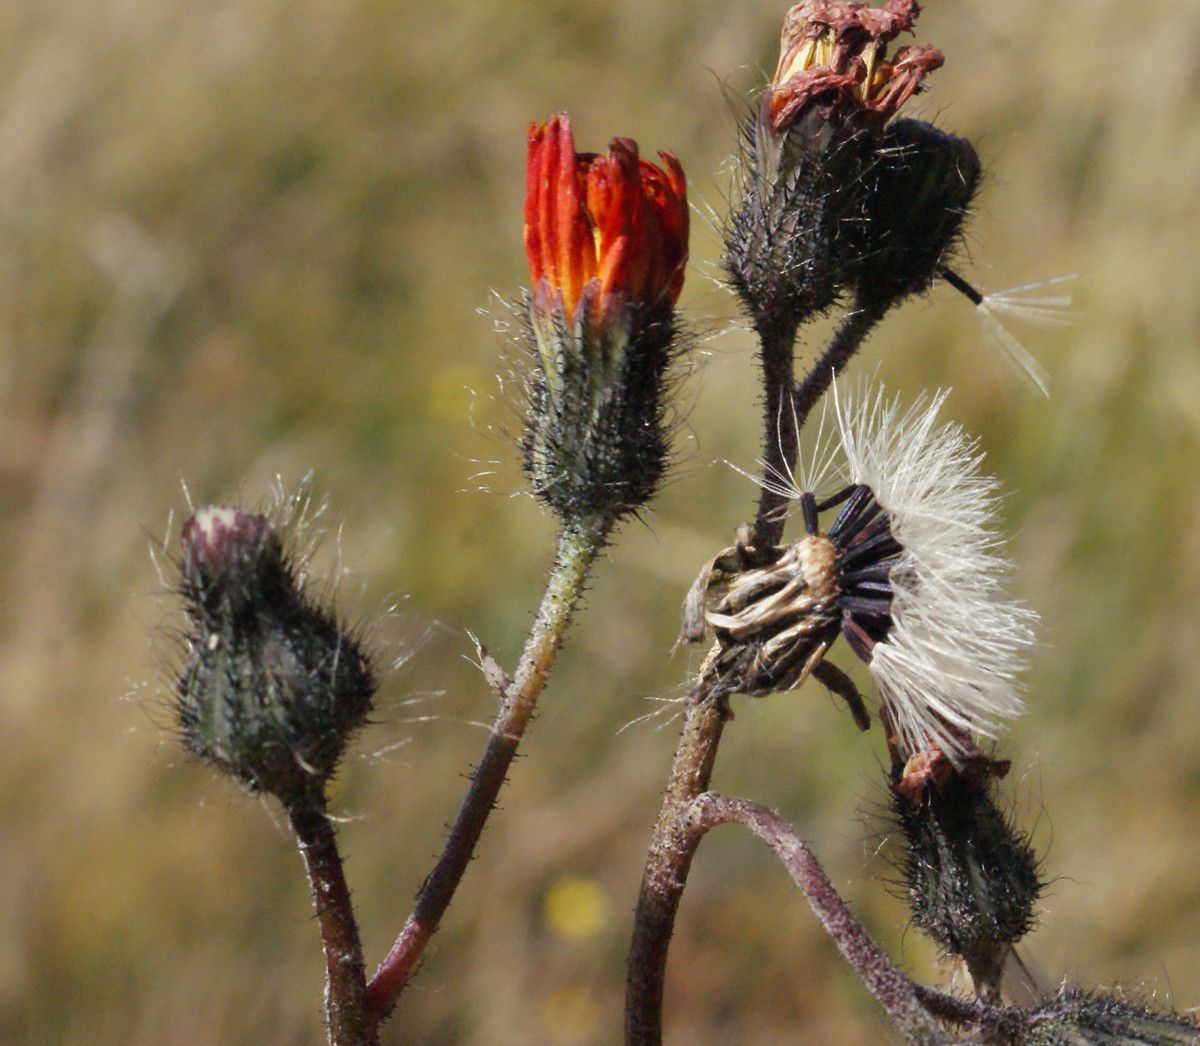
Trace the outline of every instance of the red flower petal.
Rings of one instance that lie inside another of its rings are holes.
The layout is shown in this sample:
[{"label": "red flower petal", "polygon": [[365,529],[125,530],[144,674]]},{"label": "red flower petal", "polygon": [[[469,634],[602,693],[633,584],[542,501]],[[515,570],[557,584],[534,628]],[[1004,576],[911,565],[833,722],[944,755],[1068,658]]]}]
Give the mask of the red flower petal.
[{"label": "red flower petal", "polygon": [[525,208],[525,244],[534,285],[545,279],[551,290],[560,292],[568,315],[573,316],[587,283],[599,276],[599,305],[602,313],[617,300],[648,307],[672,307],[681,289],[687,253],[688,219],[685,176],[675,156],[660,152],[663,168],[639,158],[637,143],[628,138],[613,139],[607,155],[576,154],[568,117],[556,114],[548,123],[530,127]]}]

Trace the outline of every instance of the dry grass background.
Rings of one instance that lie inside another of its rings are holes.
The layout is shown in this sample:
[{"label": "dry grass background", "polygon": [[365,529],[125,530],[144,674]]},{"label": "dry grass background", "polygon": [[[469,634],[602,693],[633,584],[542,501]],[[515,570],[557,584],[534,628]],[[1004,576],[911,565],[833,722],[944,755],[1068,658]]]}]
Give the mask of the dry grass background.
[{"label": "dry grass background", "polygon": [[[720,80],[748,87],[774,60],[777,0],[454,1],[376,0],[10,0],[0,10],[0,657],[0,1040],[17,1043],[302,1043],[319,1041],[321,961],[298,857],[263,807],[181,758],[168,734],[150,635],[176,624],[146,551],[182,507],[181,476],[197,500],[263,499],[277,473],[291,486],[310,470],[344,528],[320,561],[347,565],[341,603],[360,617],[403,595],[401,613],[378,627],[386,657],[410,655],[385,681],[378,718],[347,766],[336,798],[370,962],[383,955],[456,807],[493,701],[466,656],[468,628],[513,662],[548,565],[550,522],[520,488],[494,384],[501,346],[478,309],[526,280],[520,239],[524,133],[529,119],[569,108],[584,148],[619,132],[681,155],[698,204],[722,210],[733,131]],[[1053,376],[1053,399],[1038,399],[985,347],[967,304],[945,289],[893,316],[855,367],[905,392],[953,383],[949,412],[978,433],[1011,494],[1005,505],[1023,594],[1046,620],[1027,714],[1004,747],[1016,762],[1011,801],[1036,834],[1054,884],[1025,955],[1048,977],[1127,984],[1182,1007],[1200,1004],[1200,716],[1196,707],[1200,636],[1200,319],[1195,240],[1200,204],[1200,15],[1183,3],[929,1],[920,32],[949,56],[917,111],[976,140],[992,174],[971,232],[969,274],[991,289],[1062,272],[1086,273],[1076,325],[1026,336]],[[754,490],[717,459],[751,464],[758,451],[751,339],[738,331],[702,343],[675,475],[646,526],[627,526],[596,581],[477,861],[387,1042],[595,1043],[618,1042],[623,960],[641,858],[676,735],[669,705],[690,662],[669,656],[680,597],[699,565],[750,511]],[[889,1035],[781,872],[755,841],[728,829],[705,843],[685,903],[669,977],[669,1040],[679,1042],[875,1044]],[[739,703],[718,763],[717,786],[776,806],[803,829],[870,928],[917,974],[938,977],[932,955],[887,890],[879,823],[881,737],[858,734],[814,684],[797,694]],[[728,295],[713,285],[718,239],[700,226],[683,306],[708,330],[735,318]],[[491,493],[476,491],[477,461],[496,461]]]}]

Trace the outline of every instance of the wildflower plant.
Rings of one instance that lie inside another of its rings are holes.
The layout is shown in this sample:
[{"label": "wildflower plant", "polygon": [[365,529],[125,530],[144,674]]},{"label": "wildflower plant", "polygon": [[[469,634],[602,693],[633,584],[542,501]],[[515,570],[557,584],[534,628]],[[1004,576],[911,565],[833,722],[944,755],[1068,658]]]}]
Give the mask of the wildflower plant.
[{"label": "wildflower plant", "polygon": [[920,8],[914,0],[892,0],[883,8],[814,0],[793,6],[783,23],[777,72],[745,129],[741,198],[727,230],[727,267],[732,283],[760,330],[788,350],[798,327],[836,303],[846,290],[853,290],[857,305],[879,314],[906,293],[926,288],[954,241],[978,183],[979,163],[970,144],[913,121],[889,122],[945,59],[935,47],[903,47],[889,57],[889,46],[900,34],[912,32]]},{"label": "wildflower plant", "polygon": [[375,1023],[367,1002],[362,949],[332,823],[327,814],[327,788],[353,734],[367,721],[376,686],[374,669],[359,639],[343,626],[332,609],[307,591],[296,555],[286,549],[272,521],[264,515],[226,507],[206,507],[189,518],[182,529],[178,587],[189,622],[185,638],[185,661],[176,683],[176,715],[184,747],[250,791],[268,793],[280,802],[296,837],[314,895],[327,968],[326,1021],[332,1042],[370,1042]]},{"label": "wildflower plant", "polygon": [[[1131,1004],[1113,993],[1063,988],[1026,1009],[1005,1004],[1003,977],[1016,945],[1035,927],[1044,884],[1039,858],[1025,833],[1003,812],[998,790],[1010,764],[995,752],[1005,723],[1024,709],[1021,675],[1039,632],[1037,615],[1012,597],[998,513],[999,484],[984,472],[982,447],[947,415],[945,391],[906,406],[880,389],[832,387],[869,334],[898,303],[945,280],[987,313],[1055,314],[1059,299],[980,294],[950,267],[978,187],[980,164],[973,145],[950,132],[897,115],[945,61],[935,46],[895,44],[916,29],[917,0],[889,0],[880,7],[830,0],[804,0],[785,14],[777,70],[745,124],[736,197],[724,234],[725,273],[758,336],[764,392],[762,490],[755,518],[703,566],[685,601],[681,638],[710,645],[687,693],[683,726],[642,876],[628,963],[624,1039],[635,1046],[660,1044],[667,952],[691,865],[705,833],[724,823],[742,824],[775,852],[848,962],[906,1042],[1200,1044],[1200,1026]],[[491,730],[445,842],[388,954],[368,978],[351,898],[327,805],[326,788],[372,708],[377,678],[365,642],[308,589],[306,575],[268,517],[229,507],[202,509],[183,528],[178,587],[188,621],[175,705],[184,746],[247,790],[274,796],[288,816],[309,873],[326,962],[325,1026],[335,1046],[375,1043],[419,966],[469,866],[589,580],[593,563],[622,522],[643,512],[659,487],[669,459],[672,363],[680,353],[678,303],[690,247],[686,176],[672,152],[647,161],[630,138],[611,138],[607,153],[578,152],[570,119],[562,113],[529,128],[523,239],[532,284],[523,299],[527,356],[521,459],[531,491],[558,523],[553,564],[521,657],[511,675],[478,643],[477,662],[499,702]],[[914,924],[971,975],[973,999],[914,983],[893,964],[849,910],[812,852],[784,819],[755,803],[708,790],[719,744],[739,695],[778,700],[813,677],[844,699],[861,730],[879,722],[902,887]],[[829,345],[797,380],[793,347],[802,326],[837,305],[845,314]],[[812,458],[798,462],[798,436],[829,389]],[[866,666],[874,692],[864,695],[836,659],[850,653]]]}]

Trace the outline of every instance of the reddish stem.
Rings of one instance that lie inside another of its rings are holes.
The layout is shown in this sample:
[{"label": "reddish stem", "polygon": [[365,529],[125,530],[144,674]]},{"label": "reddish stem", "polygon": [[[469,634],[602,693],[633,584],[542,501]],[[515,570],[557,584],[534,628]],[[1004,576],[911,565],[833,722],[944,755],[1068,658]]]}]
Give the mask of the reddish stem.
[{"label": "reddish stem", "polygon": [[326,964],[325,1012],[327,1033],[331,1046],[372,1046],[378,1042],[377,1021],[368,1004],[362,948],[334,829],[325,812],[323,799],[299,805],[289,811],[289,820],[297,839],[312,891]]},{"label": "reddish stem", "polygon": [[721,824],[737,823],[751,831],[770,846],[801,890],[843,955],[898,1028],[913,1042],[946,1042],[944,1034],[922,1004],[916,985],[899,970],[853,915],[838,893],[816,857],[791,826],[777,814],[757,803],[709,793],[696,798],[689,811],[689,827],[697,837]]},{"label": "reddish stem", "polygon": [[609,525],[600,521],[589,526],[566,529],[560,536],[557,561],[515,677],[502,688],[501,702],[488,742],[442,852],[419,892],[415,906],[392,948],[367,987],[371,1008],[381,1021],[390,1014],[441,921],[470,862],[555,659],[572,614],[582,594],[596,553],[602,548]]},{"label": "reddish stem", "polygon": [[709,696],[710,682],[703,673],[687,698],[686,719],[676,752],[672,773],[654,830],[641,883],[628,962],[625,1022],[626,1043],[653,1046],[661,1042],[662,1007],[668,951],[674,924],[692,860],[702,834],[689,830],[687,818],[692,802],[708,788],[718,746],[727,716],[724,703]]}]

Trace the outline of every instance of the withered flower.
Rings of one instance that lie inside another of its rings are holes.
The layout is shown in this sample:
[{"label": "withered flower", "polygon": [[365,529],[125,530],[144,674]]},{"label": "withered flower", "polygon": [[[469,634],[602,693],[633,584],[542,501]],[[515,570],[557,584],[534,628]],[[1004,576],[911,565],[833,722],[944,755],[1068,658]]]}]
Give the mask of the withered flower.
[{"label": "withered flower", "polygon": [[[730,227],[729,267],[735,288],[758,314],[768,305],[804,320],[846,292],[854,295],[853,307],[878,318],[894,304],[943,280],[975,304],[987,336],[1043,394],[1048,390],[1046,372],[999,320],[1004,314],[1045,324],[1061,322],[1071,296],[1025,294],[1074,278],[1064,277],[984,295],[953,270],[953,258],[981,178],[981,163],[971,142],[919,120],[893,118],[944,62],[943,52],[932,46],[903,46],[888,54],[898,36],[913,32],[920,5],[913,0],[891,0],[880,8],[834,0],[806,0],[790,9],[782,29],[779,61],[770,86],[761,102],[746,154],[758,198],[747,196]],[[773,252],[773,270],[755,261],[765,252]]]},{"label": "withered flower", "polygon": [[779,60],[771,87],[762,104],[773,133],[782,134],[813,114],[822,125],[837,122],[881,123],[898,111],[919,88],[925,78],[944,63],[944,56],[936,47],[902,47],[889,59],[887,46],[902,33],[911,32],[920,8],[916,0],[891,0],[882,8],[873,8],[864,3],[844,3],[833,0],[806,0],[790,9],[783,25]]},{"label": "withered flower", "polygon": [[[703,670],[711,674],[716,693],[761,695],[798,686],[812,673],[859,708],[851,681],[824,660],[839,635],[870,668],[890,729],[909,756],[937,746],[958,765],[972,753],[971,733],[995,736],[1001,721],[1023,710],[1017,678],[1032,639],[1037,616],[1005,595],[1007,564],[997,550],[995,481],[980,473],[978,446],[957,426],[936,420],[946,394],[904,412],[880,393],[861,399],[837,397],[837,447],[817,454],[823,462],[839,457],[842,490],[822,500],[823,476],[778,477],[778,491],[796,500],[803,514],[806,534],[793,544],[758,549],[748,538],[715,558],[702,572],[689,598],[683,636],[696,641],[710,628],[718,640],[717,652]],[[821,514],[838,507],[833,523],[822,527]]]},{"label": "withered flower", "polygon": [[914,120],[891,120],[943,62],[942,52],[931,46],[904,46],[889,55],[890,44],[901,34],[911,32],[920,7],[914,0],[890,0],[882,9],[838,0],[807,0],[792,7],[784,21],[777,70],[745,134],[742,194],[726,233],[726,267],[733,285],[762,333],[784,332],[779,339],[790,348],[790,333],[848,293],[875,319],[906,295],[927,289],[940,274],[955,246],[979,180],[979,162],[970,143]]},{"label": "withered flower", "polygon": [[536,364],[530,379],[525,467],[537,493],[565,519],[614,517],[637,510],[654,493],[666,463],[664,385],[677,328],[673,309],[682,288],[687,257],[689,220],[685,176],[673,153],[659,152],[660,166],[640,158],[635,141],[614,138],[607,154],[577,153],[568,116],[560,114],[530,128],[524,238],[534,287],[526,305]]}]

